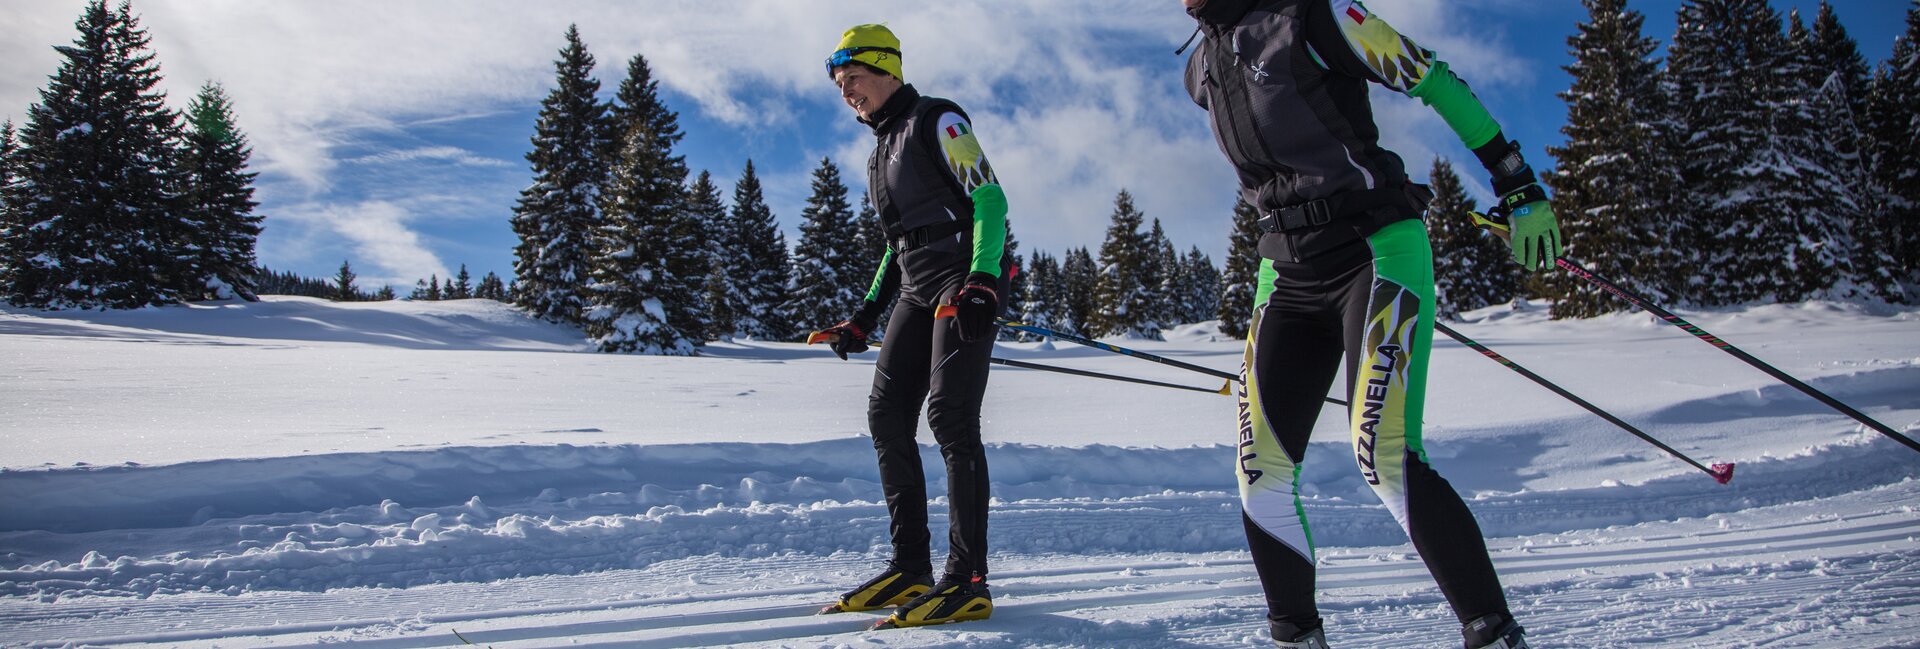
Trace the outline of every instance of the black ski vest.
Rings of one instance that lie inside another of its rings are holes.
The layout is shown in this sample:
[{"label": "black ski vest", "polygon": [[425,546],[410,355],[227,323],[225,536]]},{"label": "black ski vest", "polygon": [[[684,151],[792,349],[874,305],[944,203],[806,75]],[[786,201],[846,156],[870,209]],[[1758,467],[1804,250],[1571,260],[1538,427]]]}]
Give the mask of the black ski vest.
[{"label": "black ski vest", "polygon": [[868,164],[869,197],[888,240],[901,247],[917,247],[938,238],[971,231],[974,206],[970,196],[963,193],[933,132],[938,113],[952,112],[967,116],[952,100],[921,96],[911,85],[904,85],[888,100],[871,124],[878,142]]},{"label": "black ski vest", "polygon": [[1369,235],[1390,222],[1419,217],[1425,204],[1414,197],[1400,157],[1378,145],[1378,129],[1373,120],[1367,80],[1331,71],[1315,62],[1309,31],[1309,12],[1327,13],[1314,19],[1335,32],[1322,43],[1347,47],[1332,18],[1327,0],[1258,0],[1249,2],[1211,2],[1198,16],[1204,37],[1188,60],[1185,82],[1193,101],[1208,110],[1217,142],[1238,173],[1242,199],[1266,215],[1289,211],[1289,219],[1277,219],[1260,241],[1261,256],[1293,262]]}]

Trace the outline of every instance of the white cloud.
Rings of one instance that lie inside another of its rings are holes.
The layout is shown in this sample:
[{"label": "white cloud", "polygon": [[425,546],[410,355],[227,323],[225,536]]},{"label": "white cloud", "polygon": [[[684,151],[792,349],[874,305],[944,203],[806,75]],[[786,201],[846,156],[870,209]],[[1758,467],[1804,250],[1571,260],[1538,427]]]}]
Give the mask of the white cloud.
[{"label": "white cloud", "polygon": [[311,204],[288,207],[274,215],[277,223],[301,229],[290,237],[294,241],[344,240],[349,246],[346,257],[361,265],[356,270],[364,286],[394,285],[397,290],[411,286],[414,280],[432,276],[449,277],[448,266],[421,243],[421,236],[412,228],[413,212],[400,204],[386,201],[369,201],[349,205]]},{"label": "white cloud", "polygon": [[456,165],[476,167],[517,167],[515,162],[480,156],[461,148],[448,146],[436,146],[399,150],[393,150],[351,159],[350,162],[365,164],[395,164],[425,160],[450,162]]}]

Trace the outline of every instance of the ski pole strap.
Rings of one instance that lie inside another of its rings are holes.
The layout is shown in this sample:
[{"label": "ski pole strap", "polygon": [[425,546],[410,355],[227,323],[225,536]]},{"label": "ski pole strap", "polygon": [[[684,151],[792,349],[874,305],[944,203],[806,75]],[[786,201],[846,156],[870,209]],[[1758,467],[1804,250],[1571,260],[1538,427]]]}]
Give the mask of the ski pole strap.
[{"label": "ski pole strap", "polygon": [[1512,361],[1441,323],[1435,321],[1435,329],[1486,357],[1499,363],[1581,407],[1713,477],[1719,484],[1726,484],[1731,480],[1733,469],[1732,463],[1716,464],[1710,468],[1663,443],[1659,440]]},{"label": "ski pole strap", "polygon": [[1867,427],[1889,437],[1915,451],[1920,452],[1920,443],[1867,416],[1856,409],[1788,374],[1760,360],[1639,295],[1562,256],[1554,261],[1557,266],[1648,312],[1727,353],[1793,388],[1850,417]]}]

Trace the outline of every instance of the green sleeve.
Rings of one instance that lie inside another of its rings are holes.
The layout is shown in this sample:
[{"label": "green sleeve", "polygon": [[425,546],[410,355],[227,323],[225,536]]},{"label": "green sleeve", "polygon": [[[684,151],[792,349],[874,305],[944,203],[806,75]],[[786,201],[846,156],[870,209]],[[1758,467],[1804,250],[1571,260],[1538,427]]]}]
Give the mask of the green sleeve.
[{"label": "green sleeve", "polygon": [[888,246],[873,279],[868,293],[865,298],[866,303],[882,303],[892,296],[887,295],[886,285],[893,268],[894,251],[892,247]]},{"label": "green sleeve", "polygon": [[983,272],[996,276],[1000,276],[1006,237],[1006,218],[1008,206],[1004,193],[999,184],[983,184],[972,191],[971,196],[974,204],[973,225],[973,246],[971,272]]},{"label": "green sleeve", "polygon": [[1500,133],[1500,128],[1488,111],[1467,85],[1452,73],[1445,62],[1436,60],[1423,79],[1407,93],[1435,110],[1469,149],[1477,149],[1485,145]]}]

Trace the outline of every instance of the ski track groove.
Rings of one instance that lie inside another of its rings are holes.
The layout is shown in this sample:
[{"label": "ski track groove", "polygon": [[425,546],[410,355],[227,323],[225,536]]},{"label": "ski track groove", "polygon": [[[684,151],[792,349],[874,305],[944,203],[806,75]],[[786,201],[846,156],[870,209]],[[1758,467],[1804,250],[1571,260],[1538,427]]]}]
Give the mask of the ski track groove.
[{"label": "ski track groove", "polygon": [[[742,563],[714,556],[664,562],[644,571],[533,580],[560,588],[585,576],[612,590],[628,581],[660,591],[686,583],[761,585],[754,576],[779,571],[815,575],[811,582],[783,587],[461,612],[429,612],[440,589],[369,591],[394,595],[395,616],[384,620],[324,620],[327,609],[304,606],[302,600],[328,600],[317,593],[261,594],[254,598],[202,595],[127,601],[74,602],[54,612],[0,606],[0,621],[48,623],[40,631],[53,632],[62,616],[93,632],[84,637],[31,643],[27,645],[205,642],[250,638],[313,648],[359,635],[355,644],[386,649],[445,646],[455,628],[477,645],[541,646],[564,640],[569,646],[682,647],[842,638],[871,620],[809,614],[843,582],[871,567],[872,557],[847,553],[831,557],[792,555]],[[1879,584],[1912,580],[1918,559],[1912,543],[1915,515],[1905,511],[1839,520],[1793,520],[1693,537],[1658,534],[1600,544],[1569,542],[1529,544],[1519,539],[1493,539],[1489,546],[1514,598],[1541,629],[1602,626],[1617,629],[1637,626],[1683,636],[1618,638],[1621,642],[1682,641],[1716,636],[1734,624],[1715,624],[1724,611],[1687,616],[1694,624],[1675,627],[1650,622],[1686,612],[1619,601],[1620,590],[1579,583],[1534,583],[1538,577],[1577,569],[1596,583],[1632,583],[1638,591],[1690,578],[1715,582],[1712,600],[1695,608],[1725,609],[1727,600],[1768,614],[1736,626],[1765,629],[1805,607],[1858,592],[1861,609],[1920,608],[1920,596],[1908,588],[1900,599],[1873,592]],[[959,629],[1047,627],[1053,618],[1084,618],[1088,612],[1150,606],[1204,609],[1210,600],[1242,600],[1254,614],[1167,628],[1166,635],[1203,636],[1210,642],[1257,632],[1260,588],[1243,556],[1125,564],[1094,563],[1047,567],[1044,556],[1014,560],[1038,567],[996,572],[996,618]],[[1363,618],[1375,641],[1430,643],[1449,615],[1418,556],[1404,549],[1348,549],[1372,555],[1324,555],[1320,583],[1330,628],[1355,617]],[[153,628],[151,621],[189,610],[243,621],[268,616],[272,623],[190,631],[115,634],[103,627]],[[1754,562],[1805,561],[1828,563],[1823,576],[1801,577],[1785,591],[1777,581],[1742,577]],[[1423,616],[1380,619],[1379,608],[1421,609]],[[1790,630],[1764,641],[1739,646],[1792,647]],[[550,588],[523,591],[521,601],[535,604]],[[296,611],[322,619],[303,623],[281,619]],[[615,619],[568,622],[566,617],[611,614]],[[1889,560],[1901,563],[1893,571],[1875,571]]]}]

